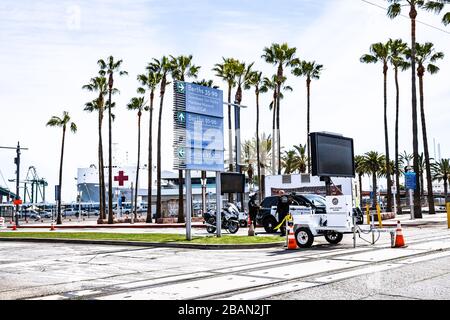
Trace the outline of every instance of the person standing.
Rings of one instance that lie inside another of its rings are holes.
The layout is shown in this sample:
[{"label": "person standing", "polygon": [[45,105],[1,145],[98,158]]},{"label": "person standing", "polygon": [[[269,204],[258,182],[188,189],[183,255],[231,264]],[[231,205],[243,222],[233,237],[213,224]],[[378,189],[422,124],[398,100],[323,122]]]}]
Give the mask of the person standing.
[{"label": "person standing", "polygon": [[257,195],[258,194],[254,193],[250,195],[249,201],[248,203],[250,220],[256,231],[256,218],[258,211],[260,207],[256,202]]},{"label": "person standing", "polygon": [[[281,223],[289,212],[290,201],[289,197],[285,194],[284,190],[280,190],[278,194],[279,194],[278,205],[277,203],[278,222]],[[281,235],[279,236],[285,236],[286,234],[286,226],[284,221],[280,227]]]}]

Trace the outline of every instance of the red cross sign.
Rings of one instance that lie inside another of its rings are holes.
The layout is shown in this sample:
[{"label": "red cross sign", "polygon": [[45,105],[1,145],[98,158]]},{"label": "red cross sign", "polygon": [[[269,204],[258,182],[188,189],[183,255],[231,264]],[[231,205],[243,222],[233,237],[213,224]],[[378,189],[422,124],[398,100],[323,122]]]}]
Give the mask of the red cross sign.
[{"label": "red cross sign", "polygon": [[124,181],[128,181],[128,176],[126,176],[124,175],[124,171],[119,171],[119,175],[118,176],[114,176],[114,181],[118,181],[119,182],[119,186],[124,186]]}]

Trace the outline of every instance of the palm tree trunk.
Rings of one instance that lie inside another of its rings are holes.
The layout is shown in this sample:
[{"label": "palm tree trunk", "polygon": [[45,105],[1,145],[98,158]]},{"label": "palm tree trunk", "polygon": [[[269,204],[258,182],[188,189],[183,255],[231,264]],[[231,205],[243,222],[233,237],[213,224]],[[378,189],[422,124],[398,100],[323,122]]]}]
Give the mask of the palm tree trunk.
[{"label": "palm tree trunk", "polygon": [[392,212],[392,191],[391,168],[390,164],[389,141],[388,127],[387,112],[387,69],[388,71],[387,63],[385,63],[384,68],[384,118],[385,138],[385,142],[386,162],[386,166],[387,188],[387,212]]},{"label": "palm tree trunk", "polygon": [[110,86],[109,95],[109,108],[108,106],[109,112],[108,122],[109,124],[109,154],[108,165],[109,163],[108,176],[108,224],[112,224],[114,223],[113,218],[112,202],[113,198],[112,185],[112,125],[111,104],[111,88]]},{"label": "palm tree trunk", "polygon": [[306,83],[307,81],[307,145],[308,165],[308,173],[311,173],[311,169],[310,156],[311,158],[310,151],[310,141],[309,137],[310,131],[310,86],[311,80],[309,76],[308,77]]},{"label": "palm tree trunk", "polygon": [[141,127],[141,111],[139,111],[138,114],[138,149],[137,160],[136,177],[136,181],[134,199],[134,217],[136,220],[137,216],[137,199],[139,188],[139,180],[140,160],[140,155]]},{"label": "palm tree trunk", "polygon": [[[163,217],[162,213],[161,190],[161,136],[162,116],[163,104],[166,82],[165,76],[161,81],[160,103],[158,123],[157,149],[157,205],[156,220]],[[158,220],[157,221],[159,224]]]},{"label": "palm tree trunk", "polygon": [[146,222],[148,223],[152,223],[152,167],[153,169],[152,162],[152,125],[153,109],[153,105],[154,93],[152,89],[150,96],[150,108],[149,113],[150,111],[149,122],[149,133],[148,144],[149,142],[148,151],[148,187],[147,194],[148,202]]},{"label": "palm tree trunk", "polygon": [[[277,97],[277,124],[276,122],[277,130],[277,145],[278,153],[277,151],[278,159],[278,175],[281,175],[281,146],[280,127],[280,94],[278,94]],[[279,83],[278,86],[278,93],[282,92],[281,91],[281,83]]]},{"label": "palm tree trunk", "polygon": [[59,197],[58,206],[57,211],[58,209],[57,218],[57,225],[61,225],[62,223],[61,216],[61,212],[62,192],[62,178],[64,150],[65,140],[65,135],[66,127],[64,124],[63,129],[62,141],[61,152],[60,160],[59,177]]},{"label": "palm tree trunk", "polygon": [[398,77],[398,67],[395,67],[395,74],[396,96],[396,105],[395,140],[395,163],[396,171],[395,169],[396,181],[396,199],[395,199],[397,206],[397,214],[402,214],[401,202],[400,195],[400,182],[399,177],[400,179],[399,168],[399,111],[400,93]]},{"label": "palm tree trunk", "polygon": [[257,166],[258,186],[258,197],[260,203],[262,199],[261,190],[261,179],[260,158],[260,150],[259,129],[259,92],[257,89],[256,94],[256,142],[257,162]]},{"label": "palm tree trunk", "polygon": [[276,114],[277,104],[276,95],[274,96],[273,105],[273,111],[272,136],[272,175],[275,175],[276,173],[276,143],[277,139],[276,132]]},{"label": "palm tree trunk", "polygon": [[377,204],[377,182],[376,173],[373,173],[372,179],[373,187],[372,192],[373,190],[373,208],[376,208]]},{"label": "palm tree trunk", "polygon": [[432,183],[431,168],[428,147],[427,132],[424,105],[424,95],[423,76],[420,76],[419,79],[420,102],[421,116],[422,128],[423,142],[425,161],[427,181],[427,195],[429,211],[429,214],[435,214],[434,200]]},{"label": "palm tree trunk", "polygon": [[102,113],[100,108],[99,107],[98,131],[99,136],[98,155],[98,160],[99,182],[99,207],[100,211],[99,215],[99,219],[104,219],[104,211],[105,209],[103,205],[103,197],[102,188],[104,188],[102,182],[104,182],[102,175],[102,136],[101,132],[102,124]]},{"label": "palm tree trunk", "polygon": [[[416,22],[417,12],[415,6],[415,4],[411,2],[410,7],[411,31],[411,59],[412,81],[412,113],[413,135],[413,149],[414,159],[413,163],[414,171],[417,173],[419,172],[419,158],[418,135],[417,112],[417,103],[416,80]],[[414,218],[422,218],[420,192],[420,179],[418,174],[416,174],[416,183],[417,187],[414,193]]]}]

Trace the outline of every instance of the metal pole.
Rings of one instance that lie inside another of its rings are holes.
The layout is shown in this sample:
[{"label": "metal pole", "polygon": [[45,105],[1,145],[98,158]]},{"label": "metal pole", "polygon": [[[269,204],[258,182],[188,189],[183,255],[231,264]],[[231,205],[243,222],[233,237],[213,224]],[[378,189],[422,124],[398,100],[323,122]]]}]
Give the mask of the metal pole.
[{"label": "metal pole", "polygon": [[[240,167],[241,159],[241,150],[240,129],[240,108],[237,104],[237,102],[234,103],[236,104],[234,107],[235,115],[234,113],[235,119],[235,142],[236,164],[236,172],[241,173],[241,165]],[[241,211],[242,209],[242,203],[243,199],[242,198],[242,194],[238,193],[237,196],[237,202],[240,203]]]},{"label": "metal pole", "polygon": [[[17,156],[15,160],[16,164],[16,200],[20,199],[19,198],[19,189],[20,169],[20,153],[21,155],[20,149],[20,145],[18,141],[16,152],[17,154]],[[17,203],[16,207],[15,218],[15,223],[17,227],[19,224],[19,206]]]},{"label": "metal pole", "polygon": [[220,172],[216,172],[216,221],[217,237],[221,237],[221,215],[222,205],[221,186],[221,174]]},{"label": "metal pole", "polygon": [[191,227],[192,205],[191,207],[192,199],[192,195],[191,174],[191,170],[186,170],[185,176],[186,194],[186,240],[190,241],[192,240]]},{"label": "metal pole", "polygon": [[79,191],[78,195],[78,199],[79,209],[78,222],[80,222],[81,212],[81,191]]},{"label": "metal pole", "polygon": [[411,189],[407,190],[409,191],[410,210],[411,220],[414,220],[414,209],[413,194],[413,190]]}]

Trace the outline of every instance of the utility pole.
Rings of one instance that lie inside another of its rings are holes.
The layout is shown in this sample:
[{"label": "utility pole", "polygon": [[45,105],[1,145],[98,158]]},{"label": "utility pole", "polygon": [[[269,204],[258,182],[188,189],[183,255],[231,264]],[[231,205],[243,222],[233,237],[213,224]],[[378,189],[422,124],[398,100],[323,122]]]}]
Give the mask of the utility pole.
[{"label": "utility pole", "polygon": [[[16,149],[16,159],[15,157],[14,162],[16,165],[16,195],[15,200],[19,200],[20,199],[19,192],[19,188],[20,178],[19,180],[20,174],[20,158],[21,150],[28,150],[28,148],[22,148],[20,147],[20,143],[18,142],[16,148],[12,147],[1,147],[0,145],[0,149]],[[16,226],[18,225],[19,209],[19,204],[16,204],[15,218],[15,222]]]},{"label": "utility pole", "polygon": [[[238,173],[242,173],[241,164],[241,147],[240,126],[240,112],[241,108],[247,108],[247,106],[240,105],[236,103],[232,103],[224,102],[224,105],[230,105],[234,107],[235,133],[235,143],[236,165],[236,172]],[[241,202],[241,209],[242,211],[244,207],[243,203],[244,197],[243,199],[243,194],[237,194],[237,202]]]}]

